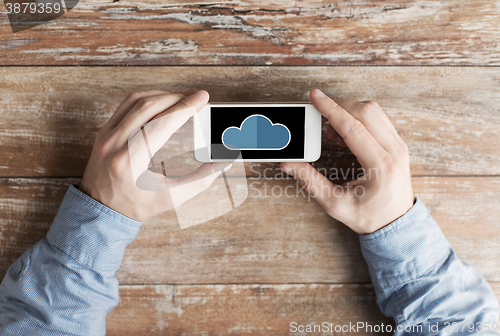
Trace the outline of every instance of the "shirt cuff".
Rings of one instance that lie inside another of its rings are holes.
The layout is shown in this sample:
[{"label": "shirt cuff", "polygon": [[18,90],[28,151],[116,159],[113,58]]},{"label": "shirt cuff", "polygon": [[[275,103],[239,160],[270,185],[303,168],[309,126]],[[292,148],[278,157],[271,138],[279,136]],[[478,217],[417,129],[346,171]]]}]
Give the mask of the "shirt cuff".
[{"label": "shirt cuff", "polygon": [[438,225],[433,219],[422,202],[416,197],[416,202],[407,213],[389,225],[369,235],[360,235],[360,244],[363,255],[368,265],[370,273],[375,289],[383,289],[404,284],[409,281],[426,275],[439,268],[446,260],[452,252],[451,247]]},{"label": "shirt cuff", "polygon": [[49,243],[82,265],[98,272],[115,272],[120,266],[126,246],[136,237],[142,223],[126,217],[102,204],[82,192],[72,185],[69,188],[47,235],[47,239]]}]

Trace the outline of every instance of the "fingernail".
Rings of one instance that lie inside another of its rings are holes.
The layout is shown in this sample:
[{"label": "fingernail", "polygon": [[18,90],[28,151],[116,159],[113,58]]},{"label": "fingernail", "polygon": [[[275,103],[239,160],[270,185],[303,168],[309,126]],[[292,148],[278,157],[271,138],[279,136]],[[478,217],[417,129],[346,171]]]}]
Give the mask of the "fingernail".
[{"label": "fingernail", "polygon": [[320,98],[323,98],[327,96],[322,92],[322,91],[318,89],[314,89],[314,95]]},{"label": "fingernail", "polygon": [[195,96],[199,99],[204,99],[206,98],[208,93],[204,90],[201,90],[197,92],[196,91]]},{"label": "fingernail", "polygon": [[294,175],[294,171],[292,167],[285,163],[283,165],[282,163],[281,169],[286,173],[293,176]]}]

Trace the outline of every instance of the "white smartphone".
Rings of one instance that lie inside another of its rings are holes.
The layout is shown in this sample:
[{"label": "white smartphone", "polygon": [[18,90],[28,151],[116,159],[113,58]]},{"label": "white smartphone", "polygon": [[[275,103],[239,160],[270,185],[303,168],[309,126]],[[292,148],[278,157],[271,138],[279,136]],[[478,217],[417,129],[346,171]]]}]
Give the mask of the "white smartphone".
[{"label": "white smartphone", "polygon": [[195,158],[201,162],[230,162],[234,161],[249,162],[302,162],[312,162],[319,159],[321,151],[321,115],[312,104],[290,103],[219,103],[206,105],[194,118]]}]

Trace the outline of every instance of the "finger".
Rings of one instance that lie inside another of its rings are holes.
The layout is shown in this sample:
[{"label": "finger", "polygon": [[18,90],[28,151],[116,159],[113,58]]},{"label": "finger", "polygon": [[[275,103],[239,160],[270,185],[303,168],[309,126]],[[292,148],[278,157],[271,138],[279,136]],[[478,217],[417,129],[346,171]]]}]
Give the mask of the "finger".
[{"label": "finger", "polygon": [[208,99],[208,94],[204,90],[205,96],[203,99],[201,95],[192,95],[184,99],[182,104],[177,104],[171,109],[152,120],[142,127],[137,128],[129,137],[127,141],[130,161],[134,178],[137,179],[144,171],[148,169],[148,164],[156,152],[167,142],[171,135],[181,127],[188,119],[205,106]]},{"label": "finger", "polygon": [[180,94],[165,94],[163,95],[155,95],[141,98],[136,103],[123,118],[113,131],[114,135],[117,136],[119,142],[122,143],[126,139],[136,130],[148,122],[159,114],[165,111],[176,104],[184,98],[186,97]]},{"label": "finger", "polygon": [[209,188],[218,177],[224,172],[230,169],[231,164],[223,163],[205,163],[198,168],[195,172],[186,175],[176,180],[168,179],[169,192],[175,208],[179,206],[188,200],[194,197]]},{"label": "finger", "polygon": [[334,101],[315,88],[310,95],[311,101],[315,107],[321,114],[327,118],[332,126],[342,138],[345,143],[356,157],[362,166],[366,168],[378,166],[385,156],[388,155],[381,145],[376,141],[363,124]]},{"label": "finger", "polygon": [[375,101],[369,101],[359,102],[343,100],[336,102],[357,119],[361,121],[372,135],[381,145],[387,152],[396,153],[400,150],[403,142],[393,125],[387,116]]},{"label": "finger", "polygon": [[149,90],[147,91],[140,91],[129,93],[126,97],[120,104],[114,113],[108,121],[105,126],[110,130],[116,127],[124,117],[130,110],[139,100],[143,98],[152,96],[168,94],[170,92],[158,90]]},{"label": "finger", "polygon": [[[392,131],[395,137],[402,146],[403,147],[407,147],[406,143],[405,142],[401,137],[394,126],[394,125],[390,120],[386,113],[381,109],[379,109],[383,112],[382,114],[383,118],[388,126]],[[365,101],[362,103],[368,103],[372,101],[370,101]]]},{"label": "finger", "polygon": [[[371,101],[372,100],[366,101],[361,101],[361,102],[349,100],[338,100],[336,102],[349,112],[351,113],[350,109],[351,110],[357,115],[361,115],[362,114],[355,110],[359,110],[357,109],[361,107],[361,109],[369,107],[370,106],[362,106],[364,105],[368,105],[372,104],[376,106],[375,102]],[[381,114],[378,114],[384,121],[387,127],[395,132],[396,132],[396,130],[388,117],[386,113],[379,113]],[[384,112],[383,111],[380,107],[380,111],[381,111]]]},{"label": "finger", "polygon": [[167,142],[171,135],[175,133],[187,120],[202,109],[207,104],[209,97],[208,93],[202,90],[195,94],[188,96],[163,113],[159,114],[143,127],[144,135],[147,139],[146,140],[153,155]]},{"label": "finger", "polygon": [[280,168],[288,174],[293,176],[311,195],[328,213],[332,207],[332,202],[342,202],[343,193],[338,197],[331,197],[335,195],[335,188],[341,187],[335,185],[308,163],[302,162],[288,162],[280,164]]},{"label": "finger", "polygon": [[207,104],[209,100],[209,96],[208,92],[204,90],[201,90],[179,101],[167,111],[164,113],[158,115],[154,118],[158,118],[164,115],[179,111],[179,110],[183,110],[188,108],[195,107],[198,112]]}]

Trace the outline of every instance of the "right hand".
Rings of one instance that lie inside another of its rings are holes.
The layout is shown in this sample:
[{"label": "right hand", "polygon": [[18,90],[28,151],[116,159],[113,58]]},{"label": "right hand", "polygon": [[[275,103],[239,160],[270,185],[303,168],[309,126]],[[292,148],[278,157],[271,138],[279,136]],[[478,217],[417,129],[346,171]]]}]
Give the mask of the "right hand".
[{"label": "right hand", "polygon": [[365,173],[364,177],[339,185],[335,185],[308,163],[298,162],[282,163],[280,167],[299,181],[319,203],[329,215],[343,223],[359,234],[370,234],[389,224],[406,213],[413,206],[414,200],[411,181],[408,148],[397,132],[385,113],[375,102],[355,102],[347,101],[338,103],[326,96],[319,90],[315,89],[310,94],[311,101],[317,110],[331,123],[326,135],[330,138],[338,138],[341,144],[345,144],[357,158]]}]

